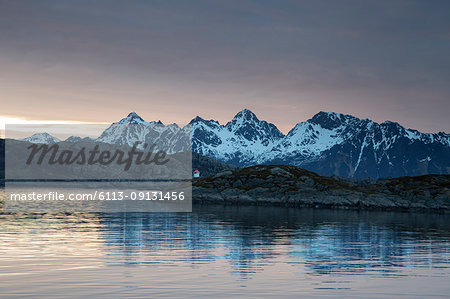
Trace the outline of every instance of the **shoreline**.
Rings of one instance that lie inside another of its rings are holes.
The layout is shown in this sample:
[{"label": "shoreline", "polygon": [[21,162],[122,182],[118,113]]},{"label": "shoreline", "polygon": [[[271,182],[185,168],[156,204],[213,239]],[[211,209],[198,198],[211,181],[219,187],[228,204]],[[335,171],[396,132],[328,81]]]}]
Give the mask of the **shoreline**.
[{"label": "shoreline", "polygon": [[218,203],[229,205],[253,205],[322,208],[336,209],[410,211],[431,211],[439,213],[447,213],[450,209],[450,175],[429,175],[417,177],[404,177],[379,180],[372,184],[364,185],[321,176],[309,171],[294,166],[266,165],[250,167],[234,171],[224,171],[213,176],[195,180],[193,184],[193,203],[200,204]]},{"label": "shoreline", "polygon": [[231,207],[264,207],[268,208],[273,207],[279,208],[302,209],[327,210],[365,212],[385,212],[408,213],[434,214],[445,215],[450,215],[450,210],[442,208],[423,208],[409,207],[411,208],[403,207],[375,207],[351,206],[318,204],[296,203],[271,202],[267,201],[222,201],[202,199],[203,200],[193,199],[193,206],[213,206],[220,207],[218,206]]}]

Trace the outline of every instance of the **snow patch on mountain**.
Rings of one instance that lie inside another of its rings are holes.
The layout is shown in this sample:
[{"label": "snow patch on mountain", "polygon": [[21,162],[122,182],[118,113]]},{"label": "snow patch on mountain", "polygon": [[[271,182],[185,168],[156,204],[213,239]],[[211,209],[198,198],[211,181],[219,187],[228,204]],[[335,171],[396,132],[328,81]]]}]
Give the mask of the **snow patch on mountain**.
[{"label": "snow patch on mountain", "polygon": [[149,145],[156,144],[156,150],[163,150],[170,154],[191,149],[190,144],[190,138],[191,134],[189,126],[181,128],[175,124],[171,124],[166,126],[160,121],[147,122],[134,112],[132,112],[126,117],[119,121],[114,123],[103,132],[95,141],[106,143],[132,146],[137,142],[142,143],[137,146],[141,149],[145,144]]},{"label": "snow patch on mountain", "polygon": [[282,143],[284,156],[293,153],[300,152],[307,155],[316,155],[326,150],[343,141],[343,127],[341,126],[330,129],[324,128],[320,125],[314,123],[305,122],[301,123],[298,123],[286,136]]},{"label": "snow patch on mountain", "polygon": [[54,137],[47,133],[36,133],[29,137],[22,139],[24,141],[37,144],[51,144],[56,143],[61,141],[58,138]]},{"label": "snow patch on mountain", "polygon": [[275,125],[258,119],[254,113],[246,108],[235,115],[233,119],[225,125],[221,125],[215,121],[208,121],[198,117],[191,121],[193,137],[193,151],[202,155],[210,156],[220,160],[237,163],[250,164],[262,163],[265,159],[264,155],[267,151],[282,140],[284,136]]}]

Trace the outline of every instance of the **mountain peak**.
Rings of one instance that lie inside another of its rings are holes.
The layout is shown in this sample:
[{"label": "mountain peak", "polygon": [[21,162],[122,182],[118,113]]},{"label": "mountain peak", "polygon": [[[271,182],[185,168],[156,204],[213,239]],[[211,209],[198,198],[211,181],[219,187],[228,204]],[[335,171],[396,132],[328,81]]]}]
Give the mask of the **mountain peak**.
[{"label": "mountain peak", "polygon": [[285,136],[280,132],[276,126],[263,120],[259,120],[255,114],[248,109],[243,109],[235,115],[233,119],[225,125],[228,131],[233,132],[237,136],[241,136],[247,140],[252,141],[259,140],[265,144],[267,144],[271,141],[278,140]]},{"label": "mountain peak", "polygon": [[134,112],[130,112],[128,115],[128,117],[139,117],[139,116],[136,112],[132,111]]},{"label": "mountain peak", "polygon": [[245,124],[250,125],[248,124],[252,124],[259,123],[260,122],[256,115],[251,111],[248,109],[243,109],[237,113],[231,121],[226,124],[226,126],[230,129],[233,127],[239,127]]},{"label": "mountain peak", "polygon": [[203,117],[197,116],[195,118],[191,120],[189,124],[191,124],[191,125],[197,122],[202,122],[206,121],[202,118]]},{"label": "mountain peak", "polygon": [[45,132],[43,133],[37,133],[32,135],[32,136],[22,139],[24,141],[31,142],[29,143],[46,144],[50,144],[59,142],[61,141],[57,138]]},{"label": "mountain peak", "polygon": [[143,124],[148,123],[140,117],[136,112],[130,112],[127,116],[116,123],[114,124]]},{"label": "mountain peak", "polygon": [[257,117],[251,110],[247,109],[243,109],[234,116],[233,120],[238,120],[242,119],[244,121],[251,121],[249,120],[255,121],[259,121],[259,119]]},{"label": "mountain peak", "polygon": [[320,117],[329,118],[334,120],[336,119],[340,119],[344,117],[345,117],[345,115],[337,112],[329,111],[321,111],[319,112],[312,117]]},{"label": "mountain peak", "polygon": [[219,125],[218,121],[214,120],[206,120],[199,116],[197,116],[189,122],[189,125],[192,125],[198,123],[203,123],[209,126],[217,126]]},{"label": "mountain peak", "polygon": [[355,117],[350,115],[345,115],[340,113],[334,112],[330,112],[320,111],[320,112],[316,114],[307,122],[319,125],[324,128],[328,129],[332,129],[340,126],[344,123],[345,123],[349,120],[357,120],[359,119]]},{"label": "mountain peak", "polygon": [[130,112],[127,117],[128,118],[132,121],[139,121],[146,122],[135,112]]}]

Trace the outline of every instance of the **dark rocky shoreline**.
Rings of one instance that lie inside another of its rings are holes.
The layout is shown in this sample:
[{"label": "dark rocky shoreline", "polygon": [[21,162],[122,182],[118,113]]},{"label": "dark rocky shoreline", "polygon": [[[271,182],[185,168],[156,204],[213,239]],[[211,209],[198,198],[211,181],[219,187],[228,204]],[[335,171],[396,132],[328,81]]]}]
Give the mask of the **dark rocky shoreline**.
[{"label": "dark rocky shoreline", "polygon": [[286,166],[274,165],[270,166],[260,165],[237,170],[231,170],[223,171],[213,176],[194,180],[193,185],[193,197],[194,203],[203,204],[215,203],[241,205],[289,206],[296,207],[315,207],[345,209],[394,210],[413,211],[429,211],[446,213],[450,212],[450,175],[429,175],[413,177],[406,177],[378,180],[371,184],[341,180],[323,176],[294,166]]}]

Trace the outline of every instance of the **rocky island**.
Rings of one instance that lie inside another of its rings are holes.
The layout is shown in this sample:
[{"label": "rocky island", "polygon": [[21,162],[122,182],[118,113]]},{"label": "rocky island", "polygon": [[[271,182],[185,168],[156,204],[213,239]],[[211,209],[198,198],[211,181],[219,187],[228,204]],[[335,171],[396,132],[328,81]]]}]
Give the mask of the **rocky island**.
[{"label": "rocky island", "polygon": [[287,206],[300,207],[304,206],[349,209],[407,210],[427,210],[447,213],[450,209],[450,175],[430,175],[373,180],[374,181],[338,179],[324,176],[293,166],[269,165],[261,165],[235,170],[226,170],[209,177],[193,180],[193,198],[195,203],[204,204],[208,203]]}]

